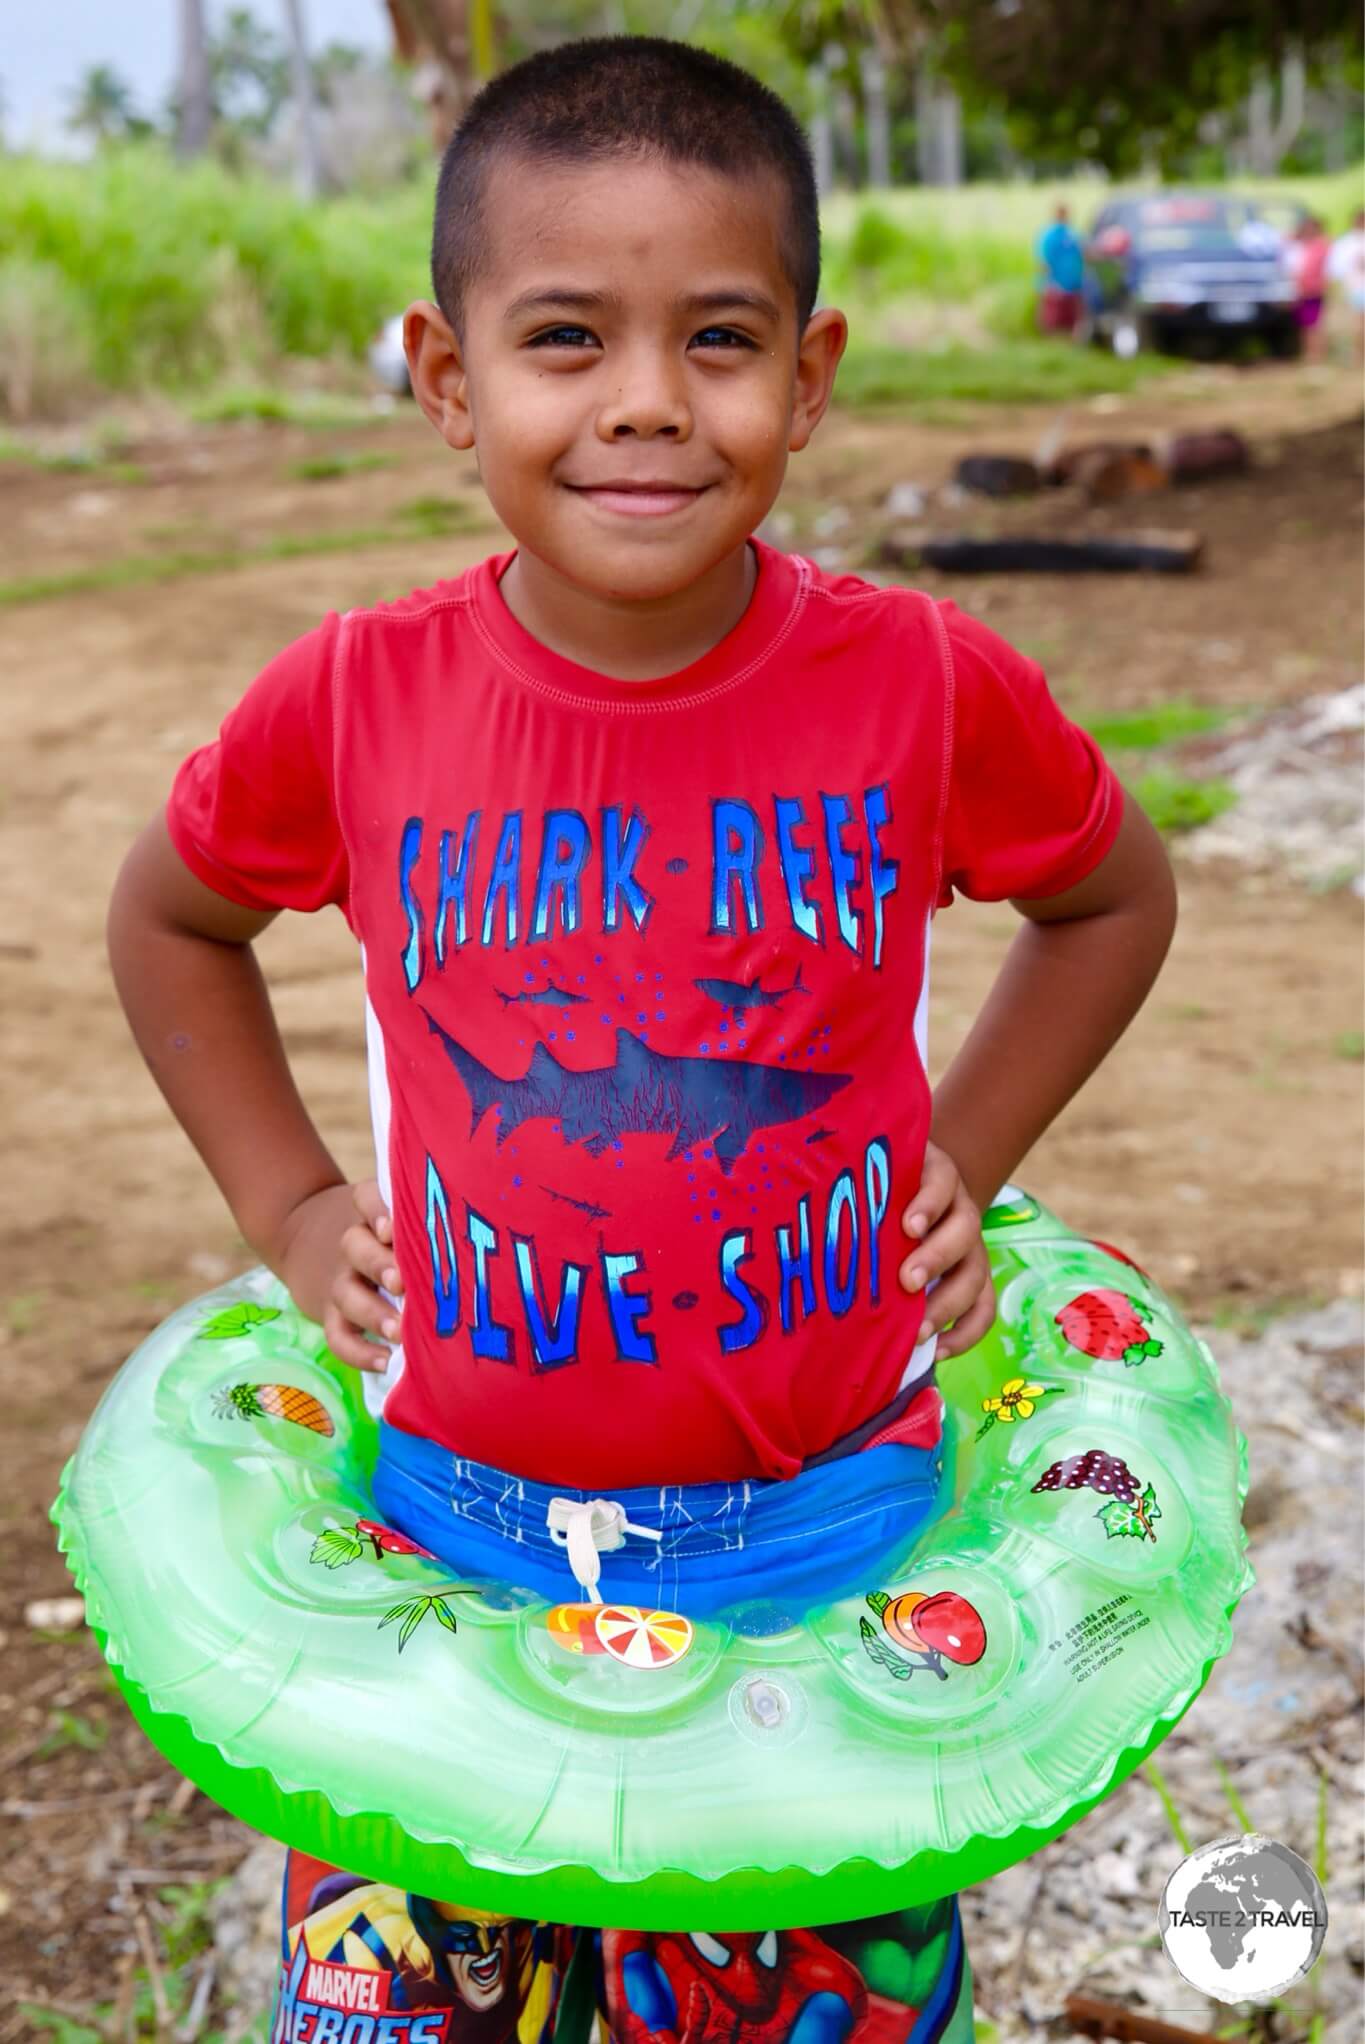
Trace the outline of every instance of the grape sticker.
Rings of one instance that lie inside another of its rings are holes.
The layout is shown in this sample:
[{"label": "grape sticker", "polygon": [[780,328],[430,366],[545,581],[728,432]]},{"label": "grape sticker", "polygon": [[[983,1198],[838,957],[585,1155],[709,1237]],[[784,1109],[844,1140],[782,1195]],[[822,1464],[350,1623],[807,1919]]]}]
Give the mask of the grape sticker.
[{"label": "grape sticker", "polygon": [[885,1641],[866,1617],[859,1617],[860,1638],[871,1660],[898,1681],[908,1681],[920,1670],[932,1671],[941,1682],[949,1678],[944,1661],[960,1666],[973,1666],[983,1658],[987,1643],[986,1626],[974,1606],[959,1594],[945,1591],[932,1594],[910,1591],[893,1596],[883,1592],[868,1593],[865,1601],[880,1618]]},{"label": "grape sticker", "polygon": [[1116,1290],[1102,1289],[1082,1293],[1059,1311],[1054,1318],[1068,1343],[1085,1355],[1102,1362],[1122,1359],[1126,1367],[1134,1367],[1163,1353],[1164,1344],[1152,1337],[1150,1327],[1142,1320],[1139,1302]]},{"label": "grape sticker", "polygon": [[1031,1489],[1035,1493],[1090,1487],[1108,1500],[1095,1515],[1104,1526],[1106,1538],[1129,1537],[1157,1541],[1154,1522],[1162,1516],[1153,1485],[1149,1483],[1139,1492],[1137,1480],[1123,1460],[1097,1448],[1053,1462]]}]

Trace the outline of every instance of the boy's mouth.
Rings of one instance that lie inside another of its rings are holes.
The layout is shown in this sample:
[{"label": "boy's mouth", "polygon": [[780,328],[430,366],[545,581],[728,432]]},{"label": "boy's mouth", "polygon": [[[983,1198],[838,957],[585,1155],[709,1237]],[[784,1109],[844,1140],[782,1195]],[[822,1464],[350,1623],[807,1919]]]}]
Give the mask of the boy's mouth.
[{"label": "boy's mouth", "polygon": [[568,485],[581,497],[610,512],[630,516],[660,516],[683,509],[695,501],[707,486],[686,487],[662,478],[639,481],[620,479],[593,485]]}]

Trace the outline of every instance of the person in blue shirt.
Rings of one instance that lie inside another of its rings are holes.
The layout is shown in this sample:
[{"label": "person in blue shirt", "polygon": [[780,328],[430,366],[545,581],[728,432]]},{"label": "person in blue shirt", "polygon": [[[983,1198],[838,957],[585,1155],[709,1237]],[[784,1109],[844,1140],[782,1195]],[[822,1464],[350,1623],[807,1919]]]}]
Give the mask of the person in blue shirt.
[{"label": "person in blue shirt", "polygon": [[1080,313],[1084,264],[1082,244],[1069,223],[1069,209],[1065,203],[1058,203],[1053,221],[1039,236],[1036,252],[1042,268],[1040,282],[1039,325],[1043,332],[1071,332]]}]

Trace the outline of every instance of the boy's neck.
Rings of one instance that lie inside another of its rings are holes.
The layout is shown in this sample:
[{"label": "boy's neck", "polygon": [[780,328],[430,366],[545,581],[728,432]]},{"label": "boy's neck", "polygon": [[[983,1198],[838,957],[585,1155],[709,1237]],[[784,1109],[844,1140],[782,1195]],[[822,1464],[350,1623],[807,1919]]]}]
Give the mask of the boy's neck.
[{"label": "boy's neck", "polygon": [[645,682],[676,673],[702,657],[737,625],[747,608],[758,577],[756,551],[746,543],[692,584],[668,596],[645,600],[605,597],[582,590],[525,549],[519,549],[498,583],[499,591],[511,614],[532,637],[556,654],[613,680]]}]

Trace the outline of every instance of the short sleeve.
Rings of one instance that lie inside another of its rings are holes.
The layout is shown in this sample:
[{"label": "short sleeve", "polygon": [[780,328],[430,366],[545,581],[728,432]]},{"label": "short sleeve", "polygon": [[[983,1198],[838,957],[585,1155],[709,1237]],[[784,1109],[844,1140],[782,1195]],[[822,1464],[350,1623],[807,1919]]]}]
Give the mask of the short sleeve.
[{"label": "short sleeve", "polygon": [[1040,899],[1066,891],[1093,871],[1111,848],[1122,818],[1124,793],[1093,739],[1064,716],[1051,695],[1041,668],[950,602],[938,605],[947,636],[953,674],[938,905],[947,906],[955,892],[976,900]]},{"label": "short sleeve", "polygon": [[223,722],[217,738],[191,754],[178,771],[166,806],[168,829],[181,858],[205,885],[241,906],[266,912],[282,909],[313,911],[331,903],[346,908],[349,892],[349,866],[335,798],[333,681],[342,621],[334,615],[272,659]]}]

